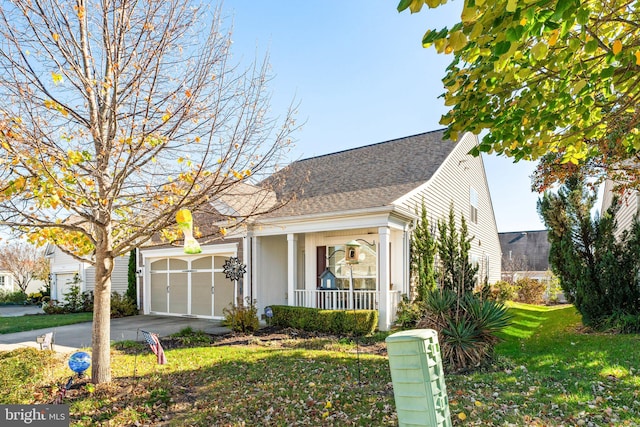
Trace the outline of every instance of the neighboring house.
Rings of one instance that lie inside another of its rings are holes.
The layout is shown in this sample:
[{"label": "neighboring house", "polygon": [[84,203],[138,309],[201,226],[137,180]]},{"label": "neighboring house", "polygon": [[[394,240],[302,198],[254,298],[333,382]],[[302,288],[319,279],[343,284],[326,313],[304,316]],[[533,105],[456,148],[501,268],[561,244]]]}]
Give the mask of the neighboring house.
[{"label": "neighboring house", "polygon": [[[20,290],[14,279],[13,275],[8,271],[4,271],[0,270],[0,292],[6,292],[11,293],[16,292]],[[26,295],[40,291],[45,284],[44,282],[40,280],[32,279],[29,283],[26,290]]]},{"label": "neighboring house", "polygon": [[[634,219],[640,212],[640,192],[634,190],[630,190],[618,196],[620,200],[620,206],[616,216],[617,224],[617,228],[615,232],[616,237],[619,237],[624,230],[630,229]],[[613,191],[614,184],[611,180],[607,180],[603,191],[601,212],[605,212],[611,205],[615,195]]]},{"label": "neighboring house", "polygon": [[505,232],[499,233],[499,237],[502,250],[502,280],[515,281],[521,278],[526,277],[545,282],[549,281],[551,276],[550,271],[549,258],[550,244],[548,240],[548,230],[541,230],[537,231],[529,231]]},{"label": "neighboring house", "polygon": [[0,292],[4,292],[11,293],[15,291],[16,287],[13,282],[13,278],[10,272],[0,270]]},{"label": "neighboring house", "polygon": [[[294,162],[267,180],[270,184],[279,181],[285,185],[274,196],[283,201],[295,193],[296,197],[277,211],[252,220],[242,231],[218,244],[202,245],[203,253],[188,256],[178,247],[141,250],[140,267],[142,273],[143,313],[221,318],[225,307],[247,298],[255,300],[260,314],[268,305],[287,305],[326,308],[379,309],[379,330],[388,330],[394,321],[398,300],[410,291],[410,237],[423,199],[434,229],[438,219],[446,217],[453,202],[457,222],[463,213],[466,218],[470,236],[474,236],[470,253],[472,260],[480,266],[479,278],[487,277],[490,283],[499,280],[501,271],[500,245],[482,158],[466,154],[479,142],[473,134],[467,132],[456,144],[443,140],[443,131],[435,131]],[[226,278],[224,266],[229,257],[239,257],[246,265],[246,273],[237,284]],[[354,241],[361,245],[359,263],[351,266],[345,262],[345,244]],[[328,270],[335,279],[322,288],[320,278]],[[227,208],[235,210],[233,200],[226,200]]]},{"label": "neighboring house", "polygon": [[[51,300],[64,301],[64,295],[74,283],[74,279],[77,275],[79,282],[81,292],[89,291],[93,291],[95,284],[95,268],[88,262],[82,262],[65,253],[58,247],[54,245],[48,245],[45,251],[45,256],[50,260],[51,288]],[[112,276],[111,290],[123,294],[126,292],[128,284],[128,263],[129,255],[118,257],[114,260],[114,268]]]}]

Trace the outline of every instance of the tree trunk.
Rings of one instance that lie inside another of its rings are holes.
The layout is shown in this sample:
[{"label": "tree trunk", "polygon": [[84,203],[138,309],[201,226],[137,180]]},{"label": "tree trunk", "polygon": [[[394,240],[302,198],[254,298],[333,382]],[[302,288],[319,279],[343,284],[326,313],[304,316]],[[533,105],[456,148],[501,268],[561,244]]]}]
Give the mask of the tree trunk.
[{"label": "tree trunk", "polygon": [[108,242],[99,242],[96,248],[96,266],[94,297],[93,325],[92,334],[92,383],[97,384],[111,382],[110,351],[110,306],[111,284],[111,276],[114,264],[114,260],[110,250]]}]

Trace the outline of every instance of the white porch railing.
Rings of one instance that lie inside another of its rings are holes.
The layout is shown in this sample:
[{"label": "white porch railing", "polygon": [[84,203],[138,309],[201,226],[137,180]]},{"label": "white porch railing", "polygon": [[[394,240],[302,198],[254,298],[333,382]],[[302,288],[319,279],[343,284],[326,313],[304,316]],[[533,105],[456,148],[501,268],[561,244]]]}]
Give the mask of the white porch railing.
[{"label": "white porch railing", "polygon": [[377,310],[379,297],[378,292],[374,290],[295,290],[295,298],[294,305],[305,307],[326,309],[339,310],[353,309],[372,310]]}]

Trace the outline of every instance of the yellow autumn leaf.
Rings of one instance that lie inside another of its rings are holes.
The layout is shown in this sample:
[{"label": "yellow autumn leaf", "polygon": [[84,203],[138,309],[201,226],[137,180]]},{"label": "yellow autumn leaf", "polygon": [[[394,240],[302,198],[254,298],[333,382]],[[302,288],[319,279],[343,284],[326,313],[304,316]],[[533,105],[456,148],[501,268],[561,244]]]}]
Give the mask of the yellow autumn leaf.
[{"label": "yellow autumn leaf", "polygon": [[82,154],[79,152],[70,150],[67,155],[68,155],[71,164],[77,164],[82,162],[83,158]]},{"label": "yellow autumn leaf", "polygon": [[184,162],[184,158],[183,157],[179,157],[177,161],[180,165],[182,163]]},{"label": "yellow autumn leaf", "polygon": [[171,118],[171,114],[169,113],[165,113],[162,117],[162,121],[165,122],[166,122]]},{"label": "yellow autumn leaf", "polygon": [[616,55],[620,53],[622,49],[622,42],[619,40],[617,40],[613,43],[612,50],[615,56]]},{"label": "yellow autumn leaf", "polygon": [[463,412],[459,412],[461,413],[458,413],[457,417],[462,421],[466,420],[467,417],[465,413]]},{"label": "yellow autumn leaf", "polygon": [[557,42],[559,35],[559,30],[557,29],[553,31],[552,32],[550,36],[548,42],[549,46],[555,46]]},{"label": "yellow autumn leaf", "polygon": [[44,100],[44,104],[46,108],[54,108],[56,104],[54,101],[50,100],[46,99],[48,100]]},{"label": "yellow autumn leaf", "polygon": [[640,51],[636,51],[635,55],[636,57],[636,65],[640,65]]},{"label": "yellow autumn leaf", "polygon": [[227,233],[227,229],[223,227],[221,227],[219,231],[220,231],[221,235],[225,236]]},{"label": "yellow autumn leaf", "polygon": [[52,36],[53,40],[57,42],[59,39],[59,35],[57,33],[53,33]]},{"label": "yellow autumn leaf", "polygon": [[465,47],[468,41],[466,35],[461,31],[452,32],[449,38],[449,44],[455,52]]},{"label": "yellow autumn leaf", "polygon": [[53,72],[51,72],[53,82],[56,86],[61,83],[62,83],[63,79],[62,74]]},{"label": "yellow autumn leaf", "polygon": [[420,11],[424,3],[424,0],[413,0],[409,6],[410,12],[412,13],[416,13]]},{"label": "yellow autumn leaf", "polygon": [[192,95],[192,94],[191,90],[187,89],[185,92],[185,94],[189,99]]}]

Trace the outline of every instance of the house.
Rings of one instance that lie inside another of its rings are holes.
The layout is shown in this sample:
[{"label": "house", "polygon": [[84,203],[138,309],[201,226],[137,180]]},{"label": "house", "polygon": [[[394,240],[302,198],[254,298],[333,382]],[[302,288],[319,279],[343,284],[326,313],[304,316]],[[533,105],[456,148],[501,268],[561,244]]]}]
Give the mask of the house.
[{"label": "house", "polygon": [[[620,201],[620,206],[618,212],[616,213],[617,227],[615,231],[616,237],[619,237],[624,230],[629,230],[634,220],[640,212],[640,193],[636,190],[629,190],[618,196]],[[608,179],[605,183],[602,199],[602,205],[601,212],[605,212],[611,205],[615,196],[614,187],[614,182]]]},{"label": "house", "polygon": [[[95,268],[87,261],[81,261],[62,251],[58,246],[50,244],[45,248],[45,256],[50,260],[51,290],[51,300],[64,301],[65,299],[64,295],[68,292],[70,287],[77,281],[81,292],[93,291],[95,284]],[[129,255],[118,257],[114,260],[114,269],[112,275],[112,290],[122,294],[126,292],[128,285],[128,269]]]},{"label": "house", "polygon": [[548,230],[539,230],[537,231],[528,231],[506,232],[499,233],[499,237],[502,251],[502,279],[512,282],[525,277],[534,279],[545,282],[549,281],[551,276],[550,271],[549,258],[550,244],[548,240]]},{"label": "house", "polygon": [[0,292],[7,293],[11,293],[16,291],[16,287],[13,282],[13,277],[9,271],[0,270]]},{"label": "house", "polygon": [[[452,203],[458,219],[462,213],[467,221],[470,236],[474,236],[470,253],[473,262],[480,266],[479,275],[492,283],[500,279],[501,265],[499,240],[482,158],[466,154],[478,143],[477,137],[467,132],[456,144],[443,139],[443,131],[439,130],[294,162],[268,179],[263,185],[281,184],[273,196],[281,200],[295,194],[294,198],[277,210],[253,219],[238,233],[217,244],[203,245],[201,255],[187,255],[178,247],[141,250],[140,268],[143,286],[143,313],[221,318],[225,307],[241,299],[249,298],[256,301],[260,313],[269,305],[291,305],[308,307],[379,310],[379,330],[389,330],[395,317],[396,307],[401,295],[410,293],[410,240],[412,228],[419,216],[417,210],[424,199],[432,224],[447,216]],[[237,256],[246,266],[246,273],[236,282],[226,278],[225,261]],[[329,286],[323,286],[321,278],[335,277]],[[348,256],[355,247],[357,256],[351,263]],[[233,209],[233,201],[228,200],[228,208]]]},{"label": "house", "polygon": [[[10,271],[0,270],[0,293],[11,293],[19,291],[19,287]],[[26,289],[26,293],[27,295],[38,292],[45,286],[45,282],[41,280],[35,279],[32,278],[29,283]]]}]

